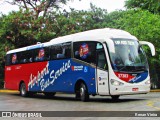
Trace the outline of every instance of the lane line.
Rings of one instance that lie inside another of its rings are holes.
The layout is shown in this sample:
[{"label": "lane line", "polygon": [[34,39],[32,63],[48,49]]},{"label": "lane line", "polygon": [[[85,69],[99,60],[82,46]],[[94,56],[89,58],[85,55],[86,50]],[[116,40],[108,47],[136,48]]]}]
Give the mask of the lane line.
[{"label": "lane line", "polygon": [[148,101],[147,103],[147,107],[148,106],[157,110],[160,111],[160,108],[153,105],[157,102],[160,102],[158,101]]}]

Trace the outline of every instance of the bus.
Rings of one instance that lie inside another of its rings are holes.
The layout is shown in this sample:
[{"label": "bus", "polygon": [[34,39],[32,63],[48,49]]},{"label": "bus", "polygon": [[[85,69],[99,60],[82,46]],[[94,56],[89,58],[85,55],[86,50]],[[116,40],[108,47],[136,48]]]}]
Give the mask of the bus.
[{"label": "bus", "polygon": [[54,96],[57,92],[61,92],[75,94],[76,98],[82,101],[88,101],[90,95],[111,96],[112,99],[117,100],[121,95],[144,94],[149,92],[151,83],[150,84],[149,68],[146,55],[143,49],[142,50],[142,45],[146,45],[150,48],[152,57],[155,55],[155,49],[152,43],[144,41],[139,41],[136,37],[125,31],[117,29],[107,28],[101,29],[96,29],[78,33],[73,34],[53,39],[48,42],[44,43],[38,43],[34,45],[29,46],[8,51],[6,54],[5,77],[5,88],[13,90],[19,90],[21,96],[27,96],[33,93],[43,93],[47,96]]}]

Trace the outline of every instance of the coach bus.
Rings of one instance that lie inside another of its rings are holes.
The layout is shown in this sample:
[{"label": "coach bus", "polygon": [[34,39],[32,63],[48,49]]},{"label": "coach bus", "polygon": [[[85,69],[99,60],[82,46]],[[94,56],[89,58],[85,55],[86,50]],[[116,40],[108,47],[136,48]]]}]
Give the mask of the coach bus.
[{"label": "coach bus", "polygon": [[142,45],[148,45],[151,51],[152,56],[156,55],[155,54],[155,49],[152,43],[144,41],[138,41],[136,37],[125,31],[116,29],[106,28],[101,29],[96,29],[78,33],[56,38],[46,43],[42,43],[8,51],[6,55],[5,76],[5,88],[13,90],[19,90],[21,96],[26,96],[33,93],[43,93],[47,96],[54,96],[56,92],[74,93],[76,97],[83,101],[87,101],[90,95],[111,96],[112,99],[118,99],[120,95],[143,94],[150,92],[150,82],[149,69],[146,56],[144,50],[142,49]]}]

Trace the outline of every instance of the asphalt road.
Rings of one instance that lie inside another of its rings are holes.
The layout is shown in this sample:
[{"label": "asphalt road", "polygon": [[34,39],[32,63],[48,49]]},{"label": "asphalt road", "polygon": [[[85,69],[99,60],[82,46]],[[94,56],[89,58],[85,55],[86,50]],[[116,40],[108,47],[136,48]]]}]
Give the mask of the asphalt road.
[{"label": "asphalt road", "polygon": [[[119,100],[117,101],[112,101],[110,96],[94,96],[96,97],[91,96],[89,102],[81,102],[80,100],[76,100],[73,94],[62,94],[61,93],[57,94],[52,98],[48,98],[43,95],[44,94],[33,95],[35,96],[25,98],[20,96],[18,93],[0,93],[0,111],[153,111],[153,113],[159,111],[160,113],[160,93],[158,92],[152,92],[147,94],[133,95],[121,96]],[[153,118],[157,119],[156,117]]]},{"label": "asphalt road", "polygon": [[18,93],[0,93],[0,110],[6,110],[4,111],[10,110],[15,111],[13,110],[20,111],[24,111],[24,110],[28,111],[32,110],[33,111],[60,111],[106,111],[138,111],[136,110],[143,111],[160,111],[160,93],[156,92],[151,93],[138,95],[133,95],[121,96],[119,101],[112,101],[110,96],[94,96],[96,97],[91,96],[89,102],[81,102],[80,100],[76,100],[74,96],[75,95],[65,94],[56,94],[54,98],[49,98],[45,97],[43,94],[33,95],[35,96],[25,98],[20,96]]}]

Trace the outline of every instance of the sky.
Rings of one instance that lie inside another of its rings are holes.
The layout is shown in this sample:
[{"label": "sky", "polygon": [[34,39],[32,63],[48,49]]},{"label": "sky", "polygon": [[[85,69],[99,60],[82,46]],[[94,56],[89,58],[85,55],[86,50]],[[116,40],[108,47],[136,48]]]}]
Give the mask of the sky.
[{"label": "sky", "polygon": [[[61,7],[68,9],[69,11],[69,7],[74,8],[77,10],[87,10],[91,7],[90,6],[91,1],[95,6],[105,9],[107,9],[108,12],[111,12],[117,10],[124,10],[125,8],[124,9],[124,4],[125,0],[80,0],[82,1],[76,0],[71,1],[73,2],[68,2],[67,6],[63,6]],[[18,10],[18,7],[13,5],[7,4],[9,3],[3,2],[6,0],[0,0],[0,12],[4,14],[8,14],[10,11],[14,10]]]}]

